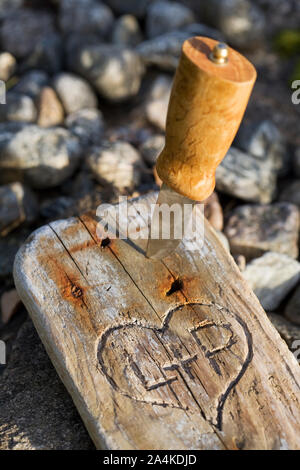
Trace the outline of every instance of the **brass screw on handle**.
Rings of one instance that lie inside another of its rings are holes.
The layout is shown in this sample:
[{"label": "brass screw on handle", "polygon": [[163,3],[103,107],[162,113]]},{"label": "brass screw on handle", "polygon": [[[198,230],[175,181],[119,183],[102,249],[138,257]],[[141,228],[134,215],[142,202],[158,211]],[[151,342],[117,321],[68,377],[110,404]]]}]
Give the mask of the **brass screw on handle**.
[{"label": "brass screw on handle", "polygon": [[210,60],[219,65],[223,65],[227,63],[228,61],[229,50],[227,45],[225,43],[219,42],[221,43],[216,44],[212,51],[210,55]]}]

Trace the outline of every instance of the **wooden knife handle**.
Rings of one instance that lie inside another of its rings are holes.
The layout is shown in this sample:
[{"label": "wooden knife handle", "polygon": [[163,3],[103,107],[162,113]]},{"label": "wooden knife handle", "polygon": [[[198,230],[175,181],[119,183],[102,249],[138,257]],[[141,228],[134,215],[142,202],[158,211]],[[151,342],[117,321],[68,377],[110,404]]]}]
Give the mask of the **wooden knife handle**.
[{"label": "wooden knife handle", "polygon": [[194,37],[184,42],[180,62],[175,75],[168,111],[166,129],[166,144],[158,159],[156,167],[158,174],[162,181],[177,192],[194,200],[201,201],[207,198],[214,190],[216,169],[226,154],[237,132],[246,108],[256,77],[256,71],[253,65],[244,57],[232,48],[228,48],[228,62],[221,65],[214,62],[211,55],[218,41],[204,37]]}]

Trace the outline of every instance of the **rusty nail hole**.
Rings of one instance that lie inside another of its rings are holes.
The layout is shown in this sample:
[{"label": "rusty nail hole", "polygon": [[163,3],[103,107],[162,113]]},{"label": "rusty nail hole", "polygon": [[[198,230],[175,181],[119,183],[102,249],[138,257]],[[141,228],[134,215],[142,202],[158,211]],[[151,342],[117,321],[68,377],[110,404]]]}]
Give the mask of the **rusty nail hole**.
[{"label": "rusty nail hole", "polygon": [[73,296],[73,297],[77,298],[81,297],[83,293],[81,288],[75,285],[73,285],[71,289],[71,293]]},{"label": "rusty nail hole", "polygon": [[172,283],[170,289],[166,292],[166,296],[169,296],[174,293],[182,289],[183,288],[183,284],[182,280],[178,279],[175,279]]},{"label": "rusty nail hole", "polygon": [[110,244],[111,240],[110,241],[109,237],[106,238],[101,241],[101,247],[104,248],[108,246]]}]

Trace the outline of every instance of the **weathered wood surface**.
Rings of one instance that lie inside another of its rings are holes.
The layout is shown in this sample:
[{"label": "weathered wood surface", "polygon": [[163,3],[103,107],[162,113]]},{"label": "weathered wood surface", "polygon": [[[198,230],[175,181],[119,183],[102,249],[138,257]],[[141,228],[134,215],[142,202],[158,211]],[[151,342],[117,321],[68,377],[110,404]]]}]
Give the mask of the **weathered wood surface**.
[{"label": "weathered wood surface", "polygon": [[[36,231],[18,253],[15,264],[15,280],[18,291],[29,311],[41,338],[61,378],[71,395],[97,448],[129,449],[300,449],[300,370],[297,362],[270,322],[230,256],[224,249],[209,224],[205,221],[205,244],[199,251],[187,251],[184,241],[177,251],[162,261],[145,259],[142,249],[147,241],[139,241],[139,249],[125,240],[112,240],[103,247],[96,233],[96,220],[87,216],[55,222]],[[153,195],[137,202],[148,205],[156,200]],[[131,201],[133,212],[137,201]],[[142,227],[144,221],[137,215]]]}]

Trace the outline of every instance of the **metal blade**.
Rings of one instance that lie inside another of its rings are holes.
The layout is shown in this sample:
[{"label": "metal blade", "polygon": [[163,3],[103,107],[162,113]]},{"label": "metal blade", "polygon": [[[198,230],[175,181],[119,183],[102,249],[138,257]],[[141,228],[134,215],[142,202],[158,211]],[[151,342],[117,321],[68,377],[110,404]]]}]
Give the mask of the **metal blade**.
[{"label": "metal blade", "polygon": [[185,230],[189,223],[193,208],[196,202],[184,196],[180,195],[163,183],[155,206],[152,218],[146,253],[147,258],[161,259],[174,251],[182,240]]}]

